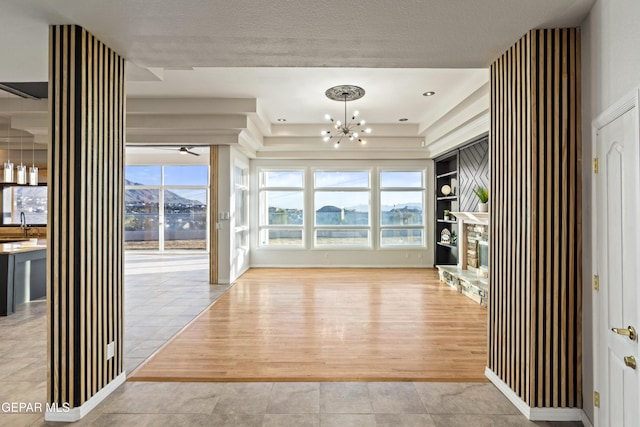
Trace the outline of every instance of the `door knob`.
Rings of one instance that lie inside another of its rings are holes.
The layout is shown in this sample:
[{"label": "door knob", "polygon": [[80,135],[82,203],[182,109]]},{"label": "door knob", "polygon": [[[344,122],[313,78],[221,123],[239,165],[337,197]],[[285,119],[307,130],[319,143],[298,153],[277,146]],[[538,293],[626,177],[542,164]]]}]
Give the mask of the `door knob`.
[{"label": "door knob", "polygon": [[624,357],[625,366],[632,368],[632,369],[636,369],[636,361],[634,357],[632,356],[628,356]]},{"label": "door knob", "polygon": [[629,337],[629,339],[634,340],[636,340],[637,336],[637,334],[635,328],[631,326],[627,326],[629,327],[625,329],[621,328],[613,328],[611,329],[614,333],[625,336]]}]

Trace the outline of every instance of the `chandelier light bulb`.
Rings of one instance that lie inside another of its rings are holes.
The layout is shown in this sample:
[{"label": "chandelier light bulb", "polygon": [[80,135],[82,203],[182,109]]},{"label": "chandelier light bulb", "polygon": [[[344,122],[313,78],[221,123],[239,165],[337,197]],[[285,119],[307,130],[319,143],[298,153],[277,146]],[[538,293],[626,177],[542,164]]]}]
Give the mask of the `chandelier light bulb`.
[{"label": "chandelier light bulb", "polygon": [[367,128],[363,131],[365,131],[365,133],[371,133],[372,131],[372,129],[371,128]]},{"label": "chandelier light bulb", "polygon": [[329,136],[325,136],[323,139],[324,142],[328,142],[330,139],[330,137]]},{"label": "chandelier light bulb", "polygon": [[337,142],[334,144],[334,148],[339,148],[339,142]]},{"label": "chandelier light bulb", "polygon": [[366,145],[367,143],[367,141],[365,140],[360,140],[361,145]]},{"label": "chandelier light bulb", "polygon": [[325,118],[326,120],[330,120],[333,121],[332,117],[328,114],[325,114]]},{"label": "chandelier light bulb", "polygon": [[358,117],[359,113],[357,110],[355,111],[354,111],[353,115],[354,119],[356,117]]},{"label": "chandelier light bulb", "polygon": [[353,137],[357,138],[358,137],[358,133],[356,132],[354,132],[353,135]]}]

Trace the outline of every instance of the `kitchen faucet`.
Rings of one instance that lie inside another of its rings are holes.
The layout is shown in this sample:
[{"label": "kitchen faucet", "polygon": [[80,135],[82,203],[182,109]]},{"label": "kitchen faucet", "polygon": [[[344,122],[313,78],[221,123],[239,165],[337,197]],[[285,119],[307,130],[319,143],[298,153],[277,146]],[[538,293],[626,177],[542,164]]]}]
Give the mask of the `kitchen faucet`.
[{"label": "kitchen faucet", "polygon": [[27,237],[28,235],[28,227],[26,221],[26,216],[23,210],[20,213],[20,220],[21,228],[23,229],[24,233],[24,237]]}]

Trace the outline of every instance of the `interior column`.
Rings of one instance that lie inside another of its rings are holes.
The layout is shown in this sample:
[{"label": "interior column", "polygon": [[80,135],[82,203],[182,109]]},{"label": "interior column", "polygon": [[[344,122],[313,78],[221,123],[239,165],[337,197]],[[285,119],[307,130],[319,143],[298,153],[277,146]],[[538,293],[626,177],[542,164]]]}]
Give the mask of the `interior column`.
[{"label": "interior column", "polygon": [[45,418],[52,421],[75,421],[82,417],[125,380],[123,357],[123,194],[125,107],[125,60],[83,28],[66,26],[50,26],[49,41],[49,108],[48,193],[49,201],[47,241],[48,371],[48,402],[55,408],[47,412]]},{"label": "interior column", "polygon": [[582,406],[581,325],[582,254],[581,249],[581,187],[580,36],[578,28],[532,30],[491,65],[491,169],[490,208],[491,216],[490,249],[489,357],[487,375],[530,419],[563,420],[581,419],[578,409]]}]

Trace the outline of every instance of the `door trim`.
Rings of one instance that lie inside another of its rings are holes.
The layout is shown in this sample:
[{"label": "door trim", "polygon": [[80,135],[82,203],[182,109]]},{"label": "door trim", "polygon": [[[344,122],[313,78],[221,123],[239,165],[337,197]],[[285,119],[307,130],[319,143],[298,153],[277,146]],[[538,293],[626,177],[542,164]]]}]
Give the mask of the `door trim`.
[{"label": "door trim", "polygon": [[[628,93],[598,116],[592,121],[591,158],[596,158],[598,153],[597,137],[598,131],[635,107],[638,116],[636,124],[640,124],[640,114],[638,110],[640,106],[640,86]],[[600,310],[599,291],[593,290],[593,280],[590,280],[592,296],[592,331],[593,345],[592,349],[593,363],[593,381],[594,391],[602,390],[599,374],[602,361],[600,359],[600,344],[604,338],[600,334]],[[592,168],[591,191],[591,227],[592,249],[591,265],[593,275],[598,275],[599,244],[597,230],[598,225],[597,206],[597,187],[595,175]],[[598,407],[593,407],[593,426],[598,427],[600,414]],[[640,306],[640,291],[637,298]],[[592,159],[588,159],[590,164]]]}]

